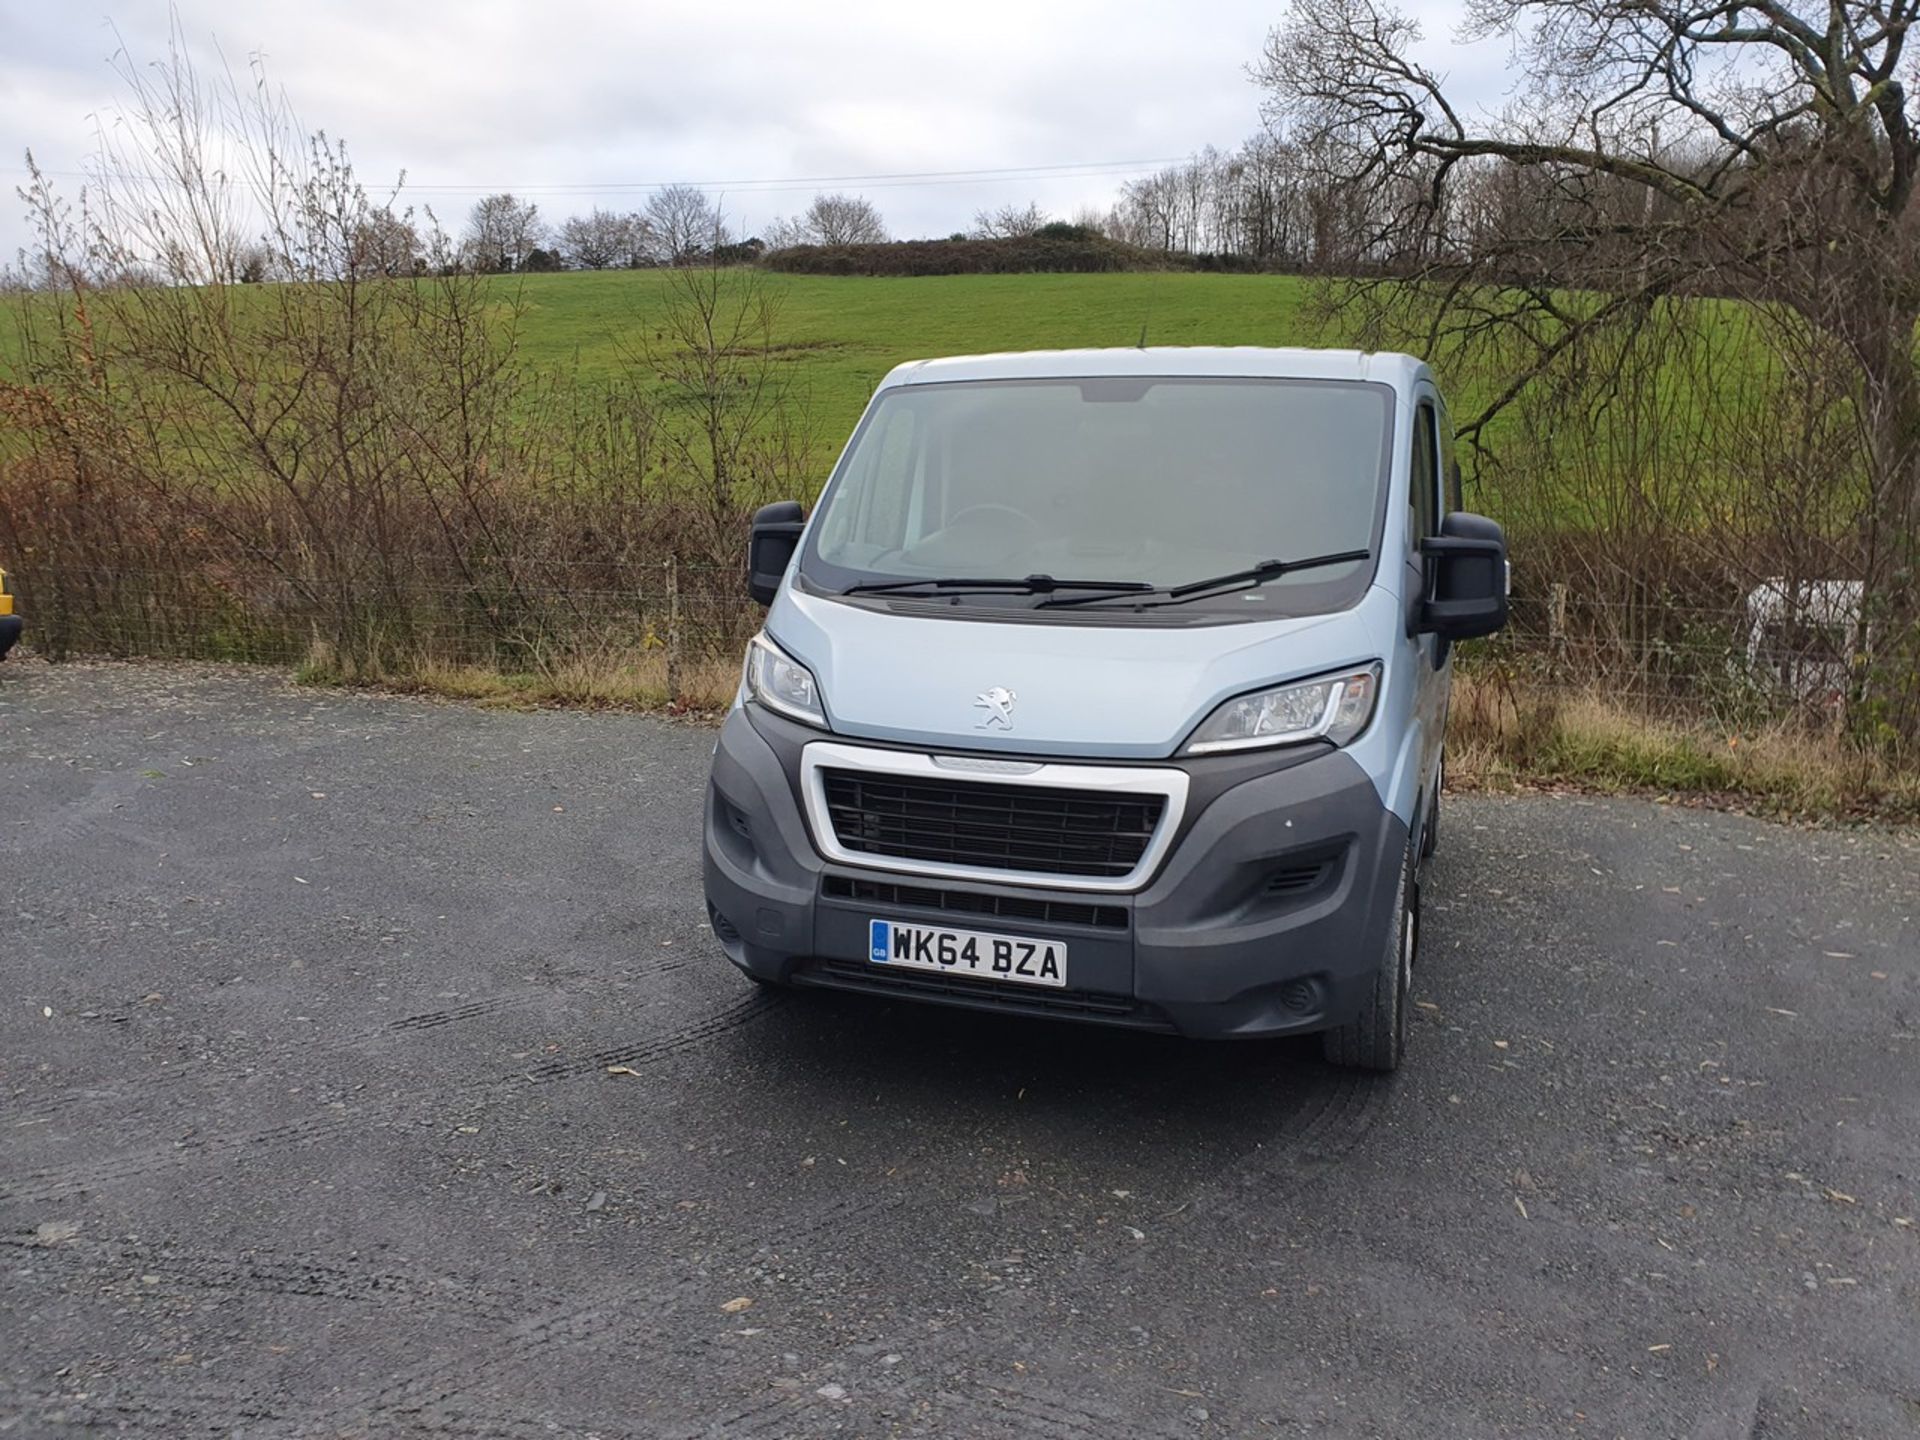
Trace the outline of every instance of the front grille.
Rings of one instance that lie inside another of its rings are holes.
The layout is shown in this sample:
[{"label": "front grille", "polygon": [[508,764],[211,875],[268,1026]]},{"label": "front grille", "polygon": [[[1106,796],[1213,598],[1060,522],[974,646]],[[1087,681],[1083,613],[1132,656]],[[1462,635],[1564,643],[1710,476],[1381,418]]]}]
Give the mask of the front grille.
[{"label": "front grille", "polygon": [[912,973],[881,966],[830,960],[809,962],[796,968],[791,979],[800,984],[879,995],[907,997],[1029,1015],[1080,1019],[1144,1030],[1170,1031],[1173,1027],[1160,1011],[1131,998],[1073,990],[1050,990],[934,974]]},{"label": "front grille", "polygon": [[1122,930],[1129,926],[1128,912],[1124,906],[1030,897],[1003,896],[970,891],[883,882],[830,875],[823,880],[823,894],[831,898],[861,901],[877,906],[910,907],[970,915]]},{"label": "front grille", "polygon": [[1046,785],[1010,785],[828,769],[822,771],[828,817],[841,847],[850,852],[998,870],[1109,878],[1126,876],[1138,866],[1166,807],[1164,796],[1076,789]]}]

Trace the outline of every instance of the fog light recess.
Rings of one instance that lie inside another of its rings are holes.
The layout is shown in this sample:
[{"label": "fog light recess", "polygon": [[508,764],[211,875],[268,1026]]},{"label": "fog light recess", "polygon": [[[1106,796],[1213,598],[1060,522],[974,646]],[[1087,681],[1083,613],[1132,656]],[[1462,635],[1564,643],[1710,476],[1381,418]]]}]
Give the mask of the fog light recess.
[{"label": "fog light recess", "polygon": [[740,940],[740,934],[736,926],[730,921],[710,903],[707,907],[711,929],[722,941],[733,942]]},{"label": "fog light recess", "polygon": [[1286,1010],[1300,1015],[1309,1015],[1322,1008],[1322,986],[1316,977],[1303,977],[1286,982],[1280,989],[1280,1002]]}]

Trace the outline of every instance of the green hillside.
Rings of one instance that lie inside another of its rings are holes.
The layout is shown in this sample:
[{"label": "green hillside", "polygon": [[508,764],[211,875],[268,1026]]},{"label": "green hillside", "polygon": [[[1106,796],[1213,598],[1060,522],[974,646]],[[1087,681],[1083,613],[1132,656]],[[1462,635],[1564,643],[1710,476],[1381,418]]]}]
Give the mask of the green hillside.
[{"label": "green hillside", "polygon": [[[762,277],[778,306],[776,339],[791,362],[816,435],[838,448],[874,386],[892,366],[911,359],[990,351],[1136,344],[1145,323],[1150,344],[1311,344],[1304,312],[1305,282],[1293,277],[1171,273],[971,275],[917,278],[801,277],[768,273]],[[632,271],[530,276],[518,282],[526,312],[520,347],[524,358],[541,365],[577,365],[584,378],[613,370],[645,334],[662,301],[666,278],[657,272]]]},{"label": "green hillside", "polygon": [[[1310,282],[1296,276],[1171,272],[977,274],[913,278],[800,276],[758,270],[725,271],[728,285],[762,285],[775,307],[773,343],[812,446],[813,479],[822,481],[877,382],[897,363],[942,355],[1070,347],[1132,346],[1142,337],[1157,345],[1238,345],[1337,344],[1342,337],[1317,329],[1309,305]],[[642,351],[665,347],[659,324],[675,277],[664,271],[639,270],[503,277],[490,281],[503,325],[516,300],[522,312],[515,345],[522,370],[592,384],[624,377],[664,396]],[[1739,307],[1703,301],[1700,335],[1712,364],[1689,373],[1669,367],[1656,391],[1657,428],[1671,428],[1691,417],[1704,384],[1725,404],[1721,382],[1752,364]],[[1557,463],[1531,479],[1564,491],[1554,503],[1571,519],[1587,518],[1587,490]],[[0,305],[0,377],[19,350],[18,310]],[[1479,396],[1474,386],[1447,374],[1457,414],[1469,413]],[[244,294],[264,301],[272,290],[248,288]],[[94,316],[108,333],[112,321]],[[1702,477],[1697,493],[1713,489]]]}]

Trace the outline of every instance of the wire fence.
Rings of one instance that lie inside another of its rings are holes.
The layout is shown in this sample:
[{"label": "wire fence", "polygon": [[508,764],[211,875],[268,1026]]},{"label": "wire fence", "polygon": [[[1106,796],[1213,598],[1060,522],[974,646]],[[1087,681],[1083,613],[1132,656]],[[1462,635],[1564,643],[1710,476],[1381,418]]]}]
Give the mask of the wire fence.
[{"label": "wire fence", "polygon": [[1613,705],[1650,718],[1704,720],[1729,729],[1787,722],[1825,729],[1841,727],[1857,707],[1911,704],[1914,677],[1893,664],[1880,628],[1862,614],[1858,588],[1830,580],[1792,585],[1768,581],[1734,592],[1717,603],[1683,603],[1657,593],[1633,600],[1583,594],[1571,584],[1557,583],[1512,597],[1509,626],[1498,638],[1471,653],[1470,667],[1507,674],[1535,691],[1603,694]]},{"label": "wire fence", "polygon": [[54,566],[12,576],[22,612],[31,618],[26,644],[53,659],[84,655],[163,657],[296,664],[320,647],[399,662],[409,658],[510,669],[573,654],[668,650],[692,660],[736,650],[753,628],[738,567],[689,564],[672,558],[615,565],[543,561],[491,567],[485,579],[425,579],[401,565],[321,586],[298,574],[227,576],[211,571]]},{"label": "wire fence", "polygon": [[[30,650],[56,658],[85,655],[169,657],[298,665],[325,656],[364,672],[396,674],[427,664],[481,668],[508,674],[572,665],[623,665],[642,657],[665,668],[665,692],[675,696],[689,670],[735,659],[760,617],[745,595],[742,566],[653,557],[616,561],[492,556],[483,574],[449,576],[438,556],[365,567],[323,586],[298,571],[49,566],[15,575]],[[1603,694],[1614,706],[1640,716],[1739,727],[1786,723],[1833,729],[1882,682],[1863,669],[1875,638],[1848,606],[1845,590],[1781,594],[1764,585],[1712,605],[1593,597],[1561,583],[1514,595],[1506,632],[1460,650],[1462,668],[1477,677],[1542,695]]]}]

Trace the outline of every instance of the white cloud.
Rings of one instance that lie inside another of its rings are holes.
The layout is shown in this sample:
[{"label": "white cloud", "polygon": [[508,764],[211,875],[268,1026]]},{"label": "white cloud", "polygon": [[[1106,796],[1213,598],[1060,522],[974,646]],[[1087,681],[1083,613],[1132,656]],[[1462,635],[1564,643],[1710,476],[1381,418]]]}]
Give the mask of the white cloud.
[{"label": "white cloud", "polygon": [[[198,63],[242,71],[257,53],[307,125],[346,139],[370,189],[406,170],[411,198],[456,225],[478,195],[511,187],[531,193],[554,219],[599,203],[636,207],[643,192],[591,188],[668,181],[726,182],[726,207],[749,229],[803,208],[816,188],[866,192],[899,234],[945,234],[983,205],[1034,200],[1056,212],[1108,199],[1121,178],[1113,175],[799,185],[783,190],[739,183],[777,178],[1063,165],[1180,156],[1208,143],[1229,147],[1257,129],[1259,96],[1245,72],[1283,7],[1274,0],[1218,0],[1181,6],[1158,0],[972,0],[962,5],[796,4],[791,0],[416,0],[176,1],[180,28]],[[90,149],[95,116],[109,116],[124,97],[107,61],[121,40],[137,61],[165,55],[169,7],[145,0],[107,25],[83,7],[47,6],[0,21],[0,171],[10,181],[26,146],[52,171],[78,171]],[[15,206],[0,206],[0,253],[11,254],[26,236]]]}]

